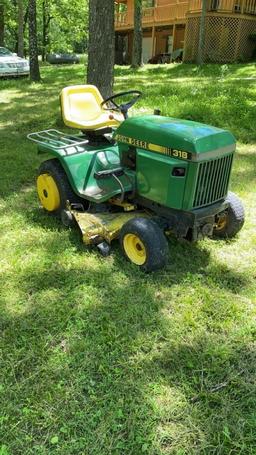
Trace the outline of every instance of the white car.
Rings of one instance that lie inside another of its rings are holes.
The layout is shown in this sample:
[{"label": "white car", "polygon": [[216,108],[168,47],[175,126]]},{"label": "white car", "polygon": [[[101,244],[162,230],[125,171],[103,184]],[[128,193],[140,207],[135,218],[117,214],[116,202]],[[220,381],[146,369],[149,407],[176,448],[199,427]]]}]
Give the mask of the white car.
[{"label": "white car", "polygon": [[15,54],[12,53],[7,49],[3,47],[0,47],[0,77],[11,76],[24,76],[29,74],[29,61],[25,59],[19,57]]}]

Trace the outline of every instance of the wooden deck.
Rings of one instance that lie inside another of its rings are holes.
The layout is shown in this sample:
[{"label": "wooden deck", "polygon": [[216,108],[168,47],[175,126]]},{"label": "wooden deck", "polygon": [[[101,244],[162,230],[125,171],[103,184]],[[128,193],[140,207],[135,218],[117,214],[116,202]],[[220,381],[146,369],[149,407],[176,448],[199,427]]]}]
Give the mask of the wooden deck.
[{"label": "wooden deck", "polygon": [[[208,6],[207,8],[208,12],[212,12],[229,13],[251,15],[256,15],[256,0],[208,0]],[[202,4],[201,0],[190,0],[188,7],[188,13],[197,13],[201,12]]]},{"label": "wooden deck", "polygon": [[[149,27],[168,24],[185,23],[188,15],[199,14],[202,8],[202,0],[192,0],[186,1],[170,0],[169,4],[161,5],[151,8],[145,8],[143,11],[143,27]],[[240,15],[240,14],[254,16],[256,15],[256,0],[208,0],[208,4],[207,11],[215,13],[228,13]],[[119,31],[133,28],[134,21],[133,14],[134,16],[133,9],[130,8],[126,10],[128,11],[116,13],[115,18],[115,29]]]},{"label": "wooden deck", "polygon": [[[158,25],[180,23],[185,23],[186,18],[186,14],[188,10],[188,1],[184,2],[174,1],[167,5],[163,6],[159,6],[152,8],[145,8],[143,11],[143,27]],[[133,28],[134,21],[133,16],[133,9],[126,12],[116,13],[115,18],[115,29],[118,30]]]}]

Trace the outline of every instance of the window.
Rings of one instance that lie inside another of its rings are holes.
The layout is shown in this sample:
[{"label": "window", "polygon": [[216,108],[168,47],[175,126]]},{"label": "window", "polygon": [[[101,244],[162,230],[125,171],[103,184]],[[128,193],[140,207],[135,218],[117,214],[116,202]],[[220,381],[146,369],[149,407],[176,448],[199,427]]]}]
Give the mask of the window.
[{"label": "window", "polygon": [[12,53],[7,49],[3,47],[1,47],[0,50],[0,54],[1,58],[3,55],[3,57],[8,56],[12,56]]}]

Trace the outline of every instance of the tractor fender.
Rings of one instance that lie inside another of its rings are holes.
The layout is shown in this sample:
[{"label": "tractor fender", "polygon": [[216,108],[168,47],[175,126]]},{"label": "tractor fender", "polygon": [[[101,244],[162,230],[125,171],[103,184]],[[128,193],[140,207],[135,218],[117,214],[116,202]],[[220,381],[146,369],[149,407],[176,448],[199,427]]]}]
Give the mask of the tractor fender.
[{"label": "tractor fender", "polygon": [[64,159],[62,151],[57,150],[46,146],[40,146],[39,144],[37,152],[39,154],[37,155],[46,154],[51,158],[59,159],[58,160],[66,175],[69,183],[71,186],[74,192],[80,197],[80,193],[76,185],[76,182],[72,174],[69,169],[68,162],[69,161]]}]

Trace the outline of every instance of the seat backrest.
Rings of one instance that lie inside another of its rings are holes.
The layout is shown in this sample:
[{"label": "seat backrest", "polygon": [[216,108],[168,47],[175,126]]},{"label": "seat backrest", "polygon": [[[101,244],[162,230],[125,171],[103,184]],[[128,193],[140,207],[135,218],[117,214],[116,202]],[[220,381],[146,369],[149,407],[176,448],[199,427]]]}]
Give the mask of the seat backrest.
[{"label": "seat backrest", "polygon": [[64,123],[72,121],[74,122],[81,121],[92,121],[101,115],[102,112],[101,103],[103,99],[99,91],[96,86],[90,85],[78,85],[66,87],[62,90],[60,94],[62,115]]}]

